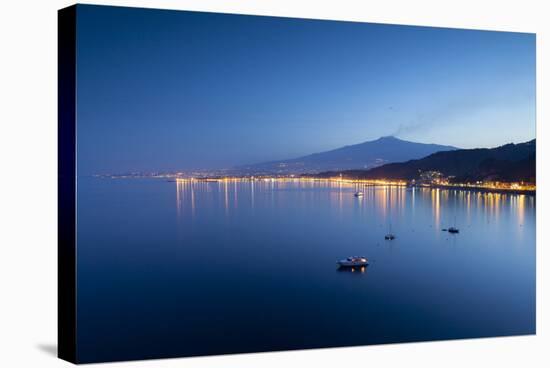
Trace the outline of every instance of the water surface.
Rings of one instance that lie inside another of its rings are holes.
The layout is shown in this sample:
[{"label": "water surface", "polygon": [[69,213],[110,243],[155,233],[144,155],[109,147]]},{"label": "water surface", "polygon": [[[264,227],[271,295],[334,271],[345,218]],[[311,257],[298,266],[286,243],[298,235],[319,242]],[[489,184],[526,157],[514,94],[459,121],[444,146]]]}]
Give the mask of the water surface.
[{"label": "water surface", "polygon": [[[402,187],[365,187],[363,198],[354,197],[355,185],[333,182],[286,181],[170,182],[160,179],[104,179],[83,177],[78,179],[77,302],[78,353],[83,362],[292,349],[526,334],[535,333],[535,196],[434,189],[410,189]],[[366,255],[372,263],[364,270],[338,271],[335,261],[351,255]],[[460,234],[453,235],[441,230],[454,225],[460,228]],[[393,242],[383,240],[390,227],[397,237]]]}]

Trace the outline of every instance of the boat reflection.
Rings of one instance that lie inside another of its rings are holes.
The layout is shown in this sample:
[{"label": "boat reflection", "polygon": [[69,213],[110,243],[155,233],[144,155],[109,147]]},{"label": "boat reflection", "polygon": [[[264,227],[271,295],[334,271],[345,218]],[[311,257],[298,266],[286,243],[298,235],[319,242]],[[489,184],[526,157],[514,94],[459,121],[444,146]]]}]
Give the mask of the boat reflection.
[{"label": "boat reflection", "polygon": [[367,267],[369,266],[359,266],[357,267],[338,267],[336,270],[336,272],[341,273],[345,273],[361,275],[366,275],[367,273]]}]

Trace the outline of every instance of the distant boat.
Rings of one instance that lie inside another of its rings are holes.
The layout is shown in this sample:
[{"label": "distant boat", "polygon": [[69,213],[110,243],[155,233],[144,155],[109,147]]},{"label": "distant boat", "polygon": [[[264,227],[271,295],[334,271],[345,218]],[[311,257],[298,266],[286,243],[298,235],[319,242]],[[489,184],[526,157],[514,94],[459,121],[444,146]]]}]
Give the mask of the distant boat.
[{"label": "distant boat", "polygon": [[369,263],[367,258],[362,256],[350,256],[352,257],[348,257],[345,259],[337,261],[337,264],[341,267],[345,268],[346,267],[363,267],[368,265]]},{"label": "distant boat", "polygon": [[365,194],[363,192],[359,191],[357,192],[355,192],[354,196],[357,197],[361,197]]},{"label": "distant boat", "polygon": [[454,226],[448,228],[447,231],[450,233],[456,234],[459,233],[459,229],[456,226],[456,215],[454,221]]},{"label": "distant boat", "polygon": [[395,239],[395,235],[392,233],[391,228],[391,222],[389,225],[389,230],[388,234],[386,234],[384,238],[386,239],[384,240],[393,240]]}]

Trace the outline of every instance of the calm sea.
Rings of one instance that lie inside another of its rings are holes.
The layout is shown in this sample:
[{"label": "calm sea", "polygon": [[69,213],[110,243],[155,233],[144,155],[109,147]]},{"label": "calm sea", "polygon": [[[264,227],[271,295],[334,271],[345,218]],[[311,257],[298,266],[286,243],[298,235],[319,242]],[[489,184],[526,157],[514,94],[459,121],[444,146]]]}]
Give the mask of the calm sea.
[{"label": "calm sea", "polygon": [[[527,334],[535,334],[535,196],[508,194],[494,194],[453,190],[368,187],[360,199],[353,195],[357,188],[351,184],[297,181],[215,182],[171,182],[161,179],[118,179],[78,178],[77,299],[78,353],[83,362],[340,346]],[[353,255],[367,256],[371,263],[364,271],[338,271],[335,261]],[[441,230],[452,225],[461,229],[456,236]],[[383,240],[390,227],[397,238],[391,242]]]}]

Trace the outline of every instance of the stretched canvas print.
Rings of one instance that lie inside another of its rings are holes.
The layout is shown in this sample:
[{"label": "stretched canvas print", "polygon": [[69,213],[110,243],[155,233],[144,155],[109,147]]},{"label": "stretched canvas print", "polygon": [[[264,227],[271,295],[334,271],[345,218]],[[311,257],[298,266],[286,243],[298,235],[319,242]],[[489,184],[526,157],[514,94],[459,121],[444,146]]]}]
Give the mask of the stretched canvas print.
[{"label": "stretched canvas print", "polygon": [[535,175],[535,34],[85,5],[77,5],[59,11],[59,356],[80,363],[518,335],[535,334]]}]

